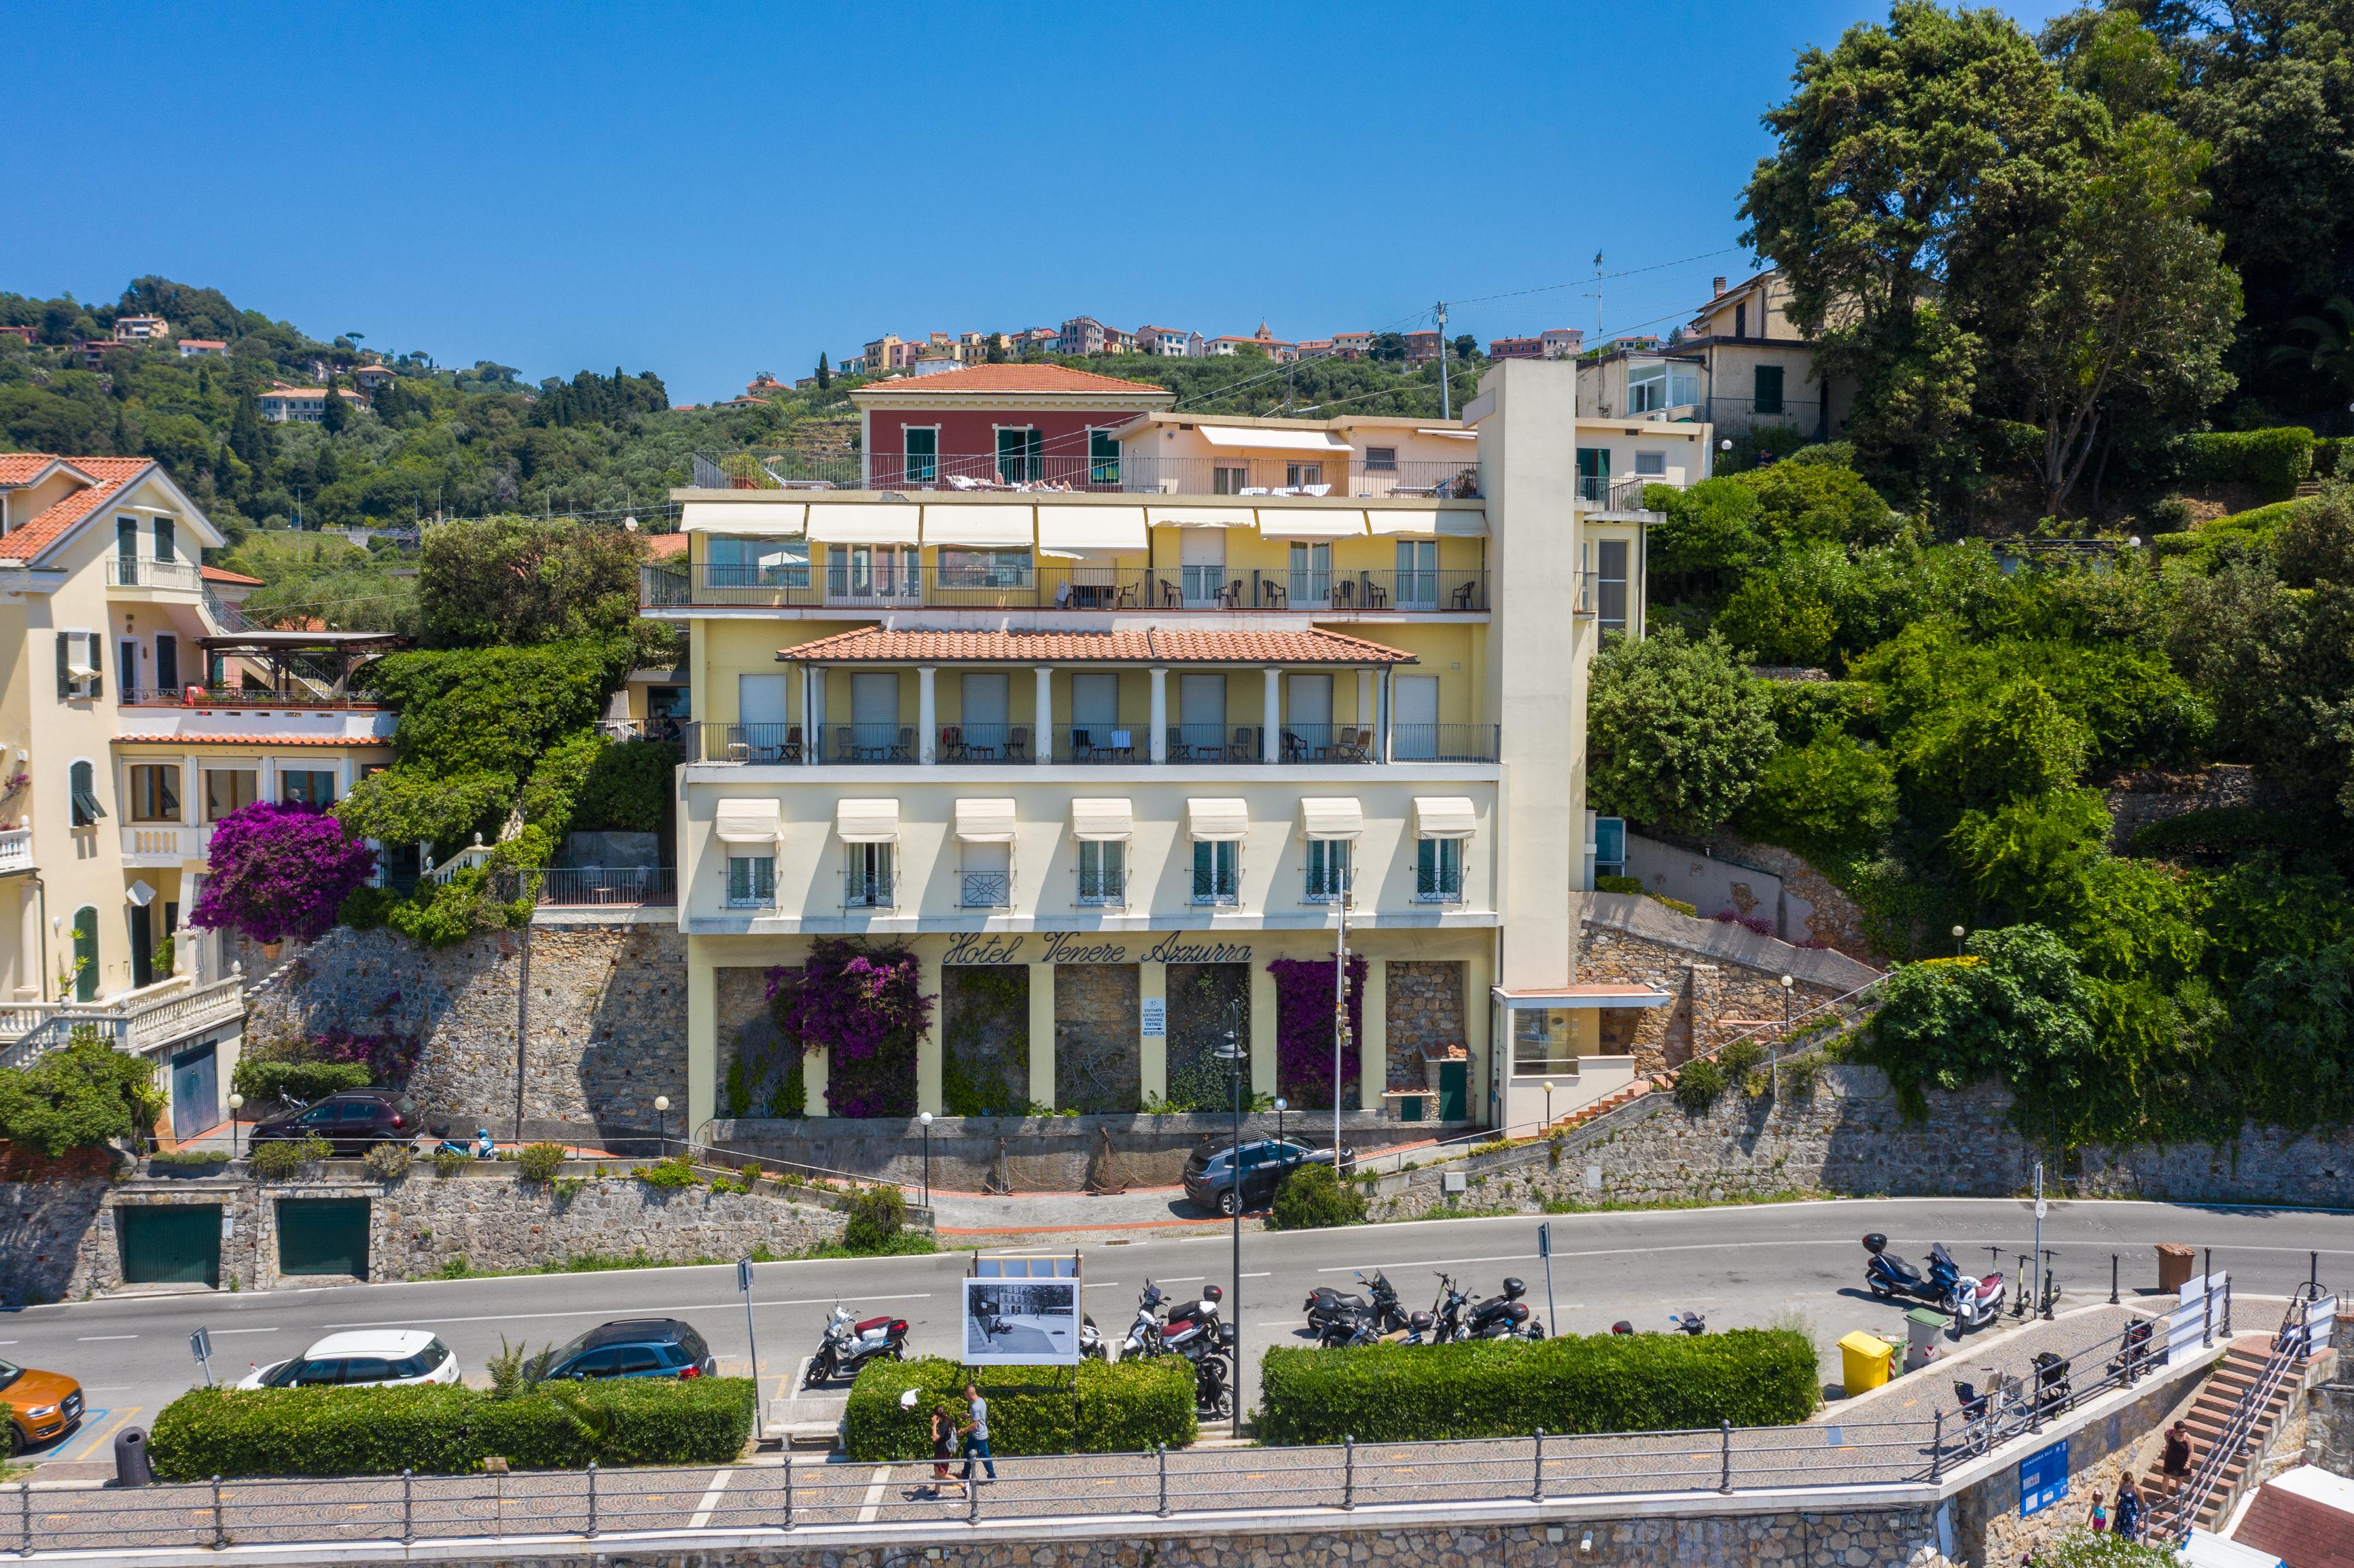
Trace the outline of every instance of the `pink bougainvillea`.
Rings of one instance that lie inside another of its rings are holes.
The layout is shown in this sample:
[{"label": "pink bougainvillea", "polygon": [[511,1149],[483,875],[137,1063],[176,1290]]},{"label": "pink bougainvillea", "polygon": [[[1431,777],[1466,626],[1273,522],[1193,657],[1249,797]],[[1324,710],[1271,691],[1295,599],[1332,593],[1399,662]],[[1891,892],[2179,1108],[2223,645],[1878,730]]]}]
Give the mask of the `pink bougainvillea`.
[{"label": "pink bougainvillea", "polygon": [[[1277,989],[1278,1089],[1294,1107],[1330,1107],[1333,1103],[1333,1075],[1335,965],[1331,959],[1275,959],[1267,965]],[[1359,1082],[1363,991],[1369,965],[1362,954],[1351,953],[1347,961],[1348,1044],[1342,1058],[1343,1090]]]},{"label": "pink bougainvillea", "polygon": [[935,998],[921,993],[918,959],[906,948],[870,948],[850,939],[816,938],[806,967],[798,971],[779,968],[768,972],[771,1013],[780,1031],[805,1049],[825,1047],[829,1054],[826,1093],[828,1115],[854,1118],[907,1117],[917,1112],[917,1044],[928,1026]]},{"label": "pink bougainvillea", "polygon": [[365,842],[351,837],[334,818],[308,804],[257,802],[229,813],[217,824],[208,850],[209,877],[187,920],[202,928],[236,928],[256,942],[313,938],[332,926],[345,899],[366,880],[374,866],[374,853]]}]

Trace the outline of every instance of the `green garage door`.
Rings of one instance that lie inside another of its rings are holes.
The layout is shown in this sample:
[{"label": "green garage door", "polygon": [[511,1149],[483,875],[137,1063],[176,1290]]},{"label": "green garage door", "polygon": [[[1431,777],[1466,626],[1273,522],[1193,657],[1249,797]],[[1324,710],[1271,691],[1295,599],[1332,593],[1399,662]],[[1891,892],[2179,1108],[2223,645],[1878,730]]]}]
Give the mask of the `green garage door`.
[{"label": "green garage door", "polygon": [[344,1200],[280,1200],[277,1204],[281,1274],[287,1275],[333,1275],[366,1277],[367,1273],[369,1199]]},{"label": "green garage door", "polygon": [[222,1208],[216,1204],[174,1204],[170,1205],[119,1205],[115,1210],[125,1283],[198,1283],[218,1287]]}]

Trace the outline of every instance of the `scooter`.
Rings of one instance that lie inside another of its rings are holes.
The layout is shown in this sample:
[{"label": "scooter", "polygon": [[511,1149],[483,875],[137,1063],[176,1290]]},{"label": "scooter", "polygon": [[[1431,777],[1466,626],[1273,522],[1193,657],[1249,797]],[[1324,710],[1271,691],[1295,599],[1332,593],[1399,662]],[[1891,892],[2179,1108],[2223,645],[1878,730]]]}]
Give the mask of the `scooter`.
[{"label": "scooter", "polygon": [[1502,1294],[1472,1306],[1461,1337],[1471,1339],[1524,1338],[1536,1340],[1544,1338],[1543,1325],[1531,1317],[1528,1306],[1519,1298],[1525,1294],[1526,1287],[1518,1277],[1507,1277],[1502,1281]]},{"label": "scooter", "polygon": [[1107,1347],[1091,1317],[1083,1313],[1080,1335],[1080,1352],[1083,1359],[1092,1359],[1101,1361],[1108,1360]]},{"label": "scooter", "polygon": [[1377,1336],[1404,1327],[1407,1319],[1394,1289],[1383,1273],[1377,1272],[1370,1282],[1360,1270],[1354,1277],[1369,1294],[1362,1297],[1322,1286],[1310,1292],[1303,1305],[1309,1329],[1321,1339],[1335,1330],[1349,1333],[1359,1320],[1369,1321]]},{"label": "scooter", "polygon": [[1437,1321],[1431,1313],[1419,1311],[1409,1314],[1405,1326],[1385,1333],[1376,1331],[1375,1325],[1368,1319],[1328,1326],[1320,1340],[1321,1348],[1355,1348],[1377,1344],[1400,1344],[1417,1345],[1434,1342]]},{"label": "scooter", "polygon": [[1932,1278],[1946,1284],[1946,1298],[1941,1304],[1965,1331],[1993,1324],[2000,1319],[2008,1288],[2003,1276],[1999,1273],[1975,1277],[1964,1276],[1940,1243],[1932,1249]]},{"label": "scooter", "polygon": [[1678,1330],[1689,1336],[1696,1337],[1705,1334],[1706,1327],[1703,1316],[1696,1311],[1688,1310],[1681,1314],[1670,1313],[1669,1320]]},{"label": "scooter", "polygon": [[809,1389],[837,1378],[854,1378],[866,1363],[878,1359],[904,1360],[908,1321],[885,1315],[855,1321],[848,1307],[835,1306],[817,1352],[811,1357],[802,1387]]},{"label": "scooter", "polygon": [[1137,1314],[1121,1346],[1120,1358],[1125,1360],[1159,1355],[1162,1351],[1161,1322],[1158,1312],[1164,1299],[1161,1292],[1148,1279],[1140,1294]]},{"label": "scooter", "polygon": [[[1870,1255],[1865,1270],[1865,1284],[1874,1300],[1912,1299],[1943,1307],[1950,1288],[1929,1275],[1917,1271],[1898,1255],[1886,1251],[1887,1238],[1881,1232],[1864,1234],[1862,1244]],[[1933,1272],[1935,1255],[1943,1251],[1941,1246],[1933,1251]]]}]

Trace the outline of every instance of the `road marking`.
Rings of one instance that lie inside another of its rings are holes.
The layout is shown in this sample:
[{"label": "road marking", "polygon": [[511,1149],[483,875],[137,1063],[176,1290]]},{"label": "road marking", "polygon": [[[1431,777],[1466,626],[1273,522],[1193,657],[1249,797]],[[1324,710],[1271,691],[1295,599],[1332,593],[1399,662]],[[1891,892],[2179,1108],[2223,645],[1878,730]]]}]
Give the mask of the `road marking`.
[{"label": "road marking", "polygon": [[210,1330],[214,1337],[223,1337],[230,1335],[264,1333],[274,1333],[281,1330],[274,1326],[266,1328],[226,1329]]},{"label": "road marking", "polygon": [[126,1334],[122,1335],[86,1336],[79,1338],[77,1342],[89,1342],[134,1340],[140,1336],[136,1334]]},{"label": "road marking", "polygon": [[[1120,1282],[1101,1281],[1084,1284],[1083,1288],[1125,1288],[1124,1285]],[[14,1341],[0,1341],[1,1344]]]},{"label": "road marking", "polygon": [[727,1488],[733,1472],[726,1468],[717,1470],[710,1486],[704,1494],[697,1510],[690,1521],[688,1528],[697,1530],[705,1528],[721,1495]]},{"label": "road marking", "polygon": [[890,1475],[890,1466],[885,1465],[877,1468],[864,1496],[859,1517],[859,1523],[874,1522],[879,1514],[879,1509]]},{"label": "road marking", "polygon": [[[327,1323],[321,1327],[332,1330],[399,1326],[422,1323],[501,1322],[586,1316],[608,1316],[616,1308],[610,1308],[535,1313],[507,1313],[459,1317],[423,1314],[395,1319]],[[757,1308],[838,1304],[840,1297],[775,1301],[754,1301]],[[681,1305],[667,1308],[673,1312],[730,1309],[742,1306],[740,1298],[726,1302]],[[858,1298],[865,1302],[927,1299],[932,1293],[917,1293],[907,1295],[864,1296]]]},{"label": "road marking", "polygon": [[[1689,1251],[1722,1251],[1762,1248],[1842,1246],[1853,1245],[1841,1238],[1827,1237],[1742,1243],[1691,1244],[1573,1251],[1555,1251],[1553,1257],[1593,1257]],[[1319,1268],[1318,1273],[1350,1272],[1352,1266],[1357,1270],[1415,1267],[1537,1260],[1538,1254],[1527,1254],[1399,1262],[1378,1265],[1372,1264]]]},{"label": "road marking", "polygon": [[1199,1277],[1175,1277],[1162,1279],[1157,1282],[1161,1284],[1191,1283],[1205,1281],[1208,1276]]}]

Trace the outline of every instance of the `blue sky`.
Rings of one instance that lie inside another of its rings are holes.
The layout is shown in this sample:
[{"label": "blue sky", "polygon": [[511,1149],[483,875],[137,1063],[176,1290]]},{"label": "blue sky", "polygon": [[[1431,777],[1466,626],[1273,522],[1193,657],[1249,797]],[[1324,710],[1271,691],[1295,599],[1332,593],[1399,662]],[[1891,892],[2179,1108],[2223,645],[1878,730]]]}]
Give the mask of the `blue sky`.
[{"label": "blue sky", "polygon": [[[1596,323],[1592,258],[1637,273],[1605,283],[1600,323],[1612,331],[1672,323],[1721,273],[1739,273],[1737,192],[1767,143],[1757,115],[1785,93],[1794,52],[1885,7],[1830,0],[1332,6],[765,5],[72,5],[0,0],[15,59],[7,114],[16,238],[0,257],[0,290],[104,299],[146,271],[214,287],[322,337],[359,330],[368,346],[514,364],[532,378],[587,367],[658,371],[680,402],[731,396],[758,370],[790,377],[878,334],[1051,325],[1081,312],[1111,323],[1304,337],[1396,325],[1449,298],[1452,331],[1490,336]],[[2065,6],[2030,0],[2009,7],[2031,26]]]}]

